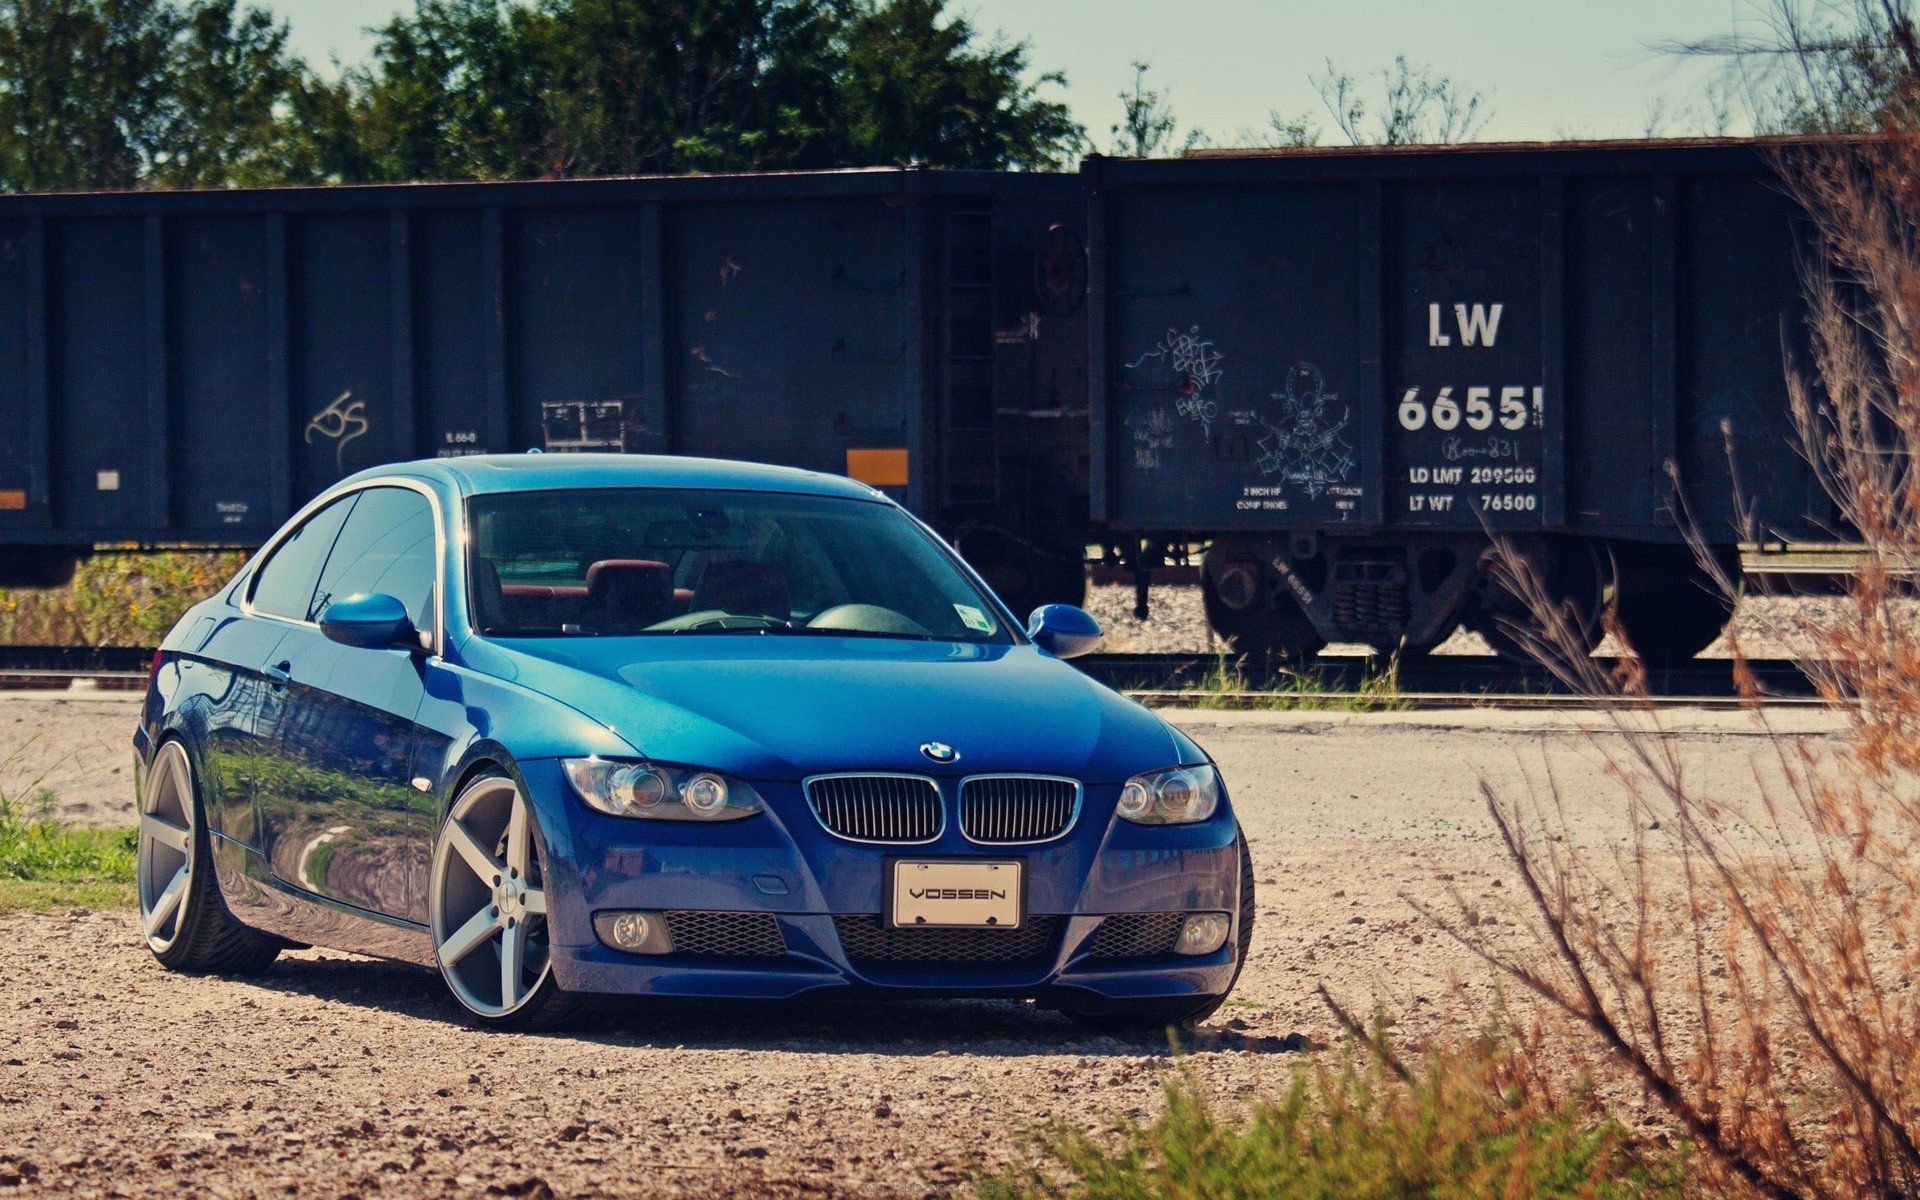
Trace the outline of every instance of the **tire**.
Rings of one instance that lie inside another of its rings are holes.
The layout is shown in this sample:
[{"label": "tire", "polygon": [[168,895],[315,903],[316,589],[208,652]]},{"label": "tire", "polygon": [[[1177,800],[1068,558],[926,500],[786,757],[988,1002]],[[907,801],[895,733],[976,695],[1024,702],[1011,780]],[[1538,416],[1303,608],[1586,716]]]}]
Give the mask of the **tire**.
[{"label": "tire", "polygon": [[[1649,665],[1664,666],[1684,662],[1707,648],[1721,635],[1733,615],[1734,604],[1708,572],[1703,570],[1690,549],[1666,550],[1620,548],[1616,553],[1619,564],[1613,601],[1613,614],[1631,650]],[[1737,548],[1716,547],[1713,551],[1728,579],[1739,582],[1740,562]]]},{"label": "tire", "polygon": [[533,1032],[577,1027],[590,1012],[589,998],[561,990],[554,975],[546,939],[546,853],[536,814],[516,779],[503,771],[485,770],[466,782],[436,833],[430,880],[430,930],[442,979],[474,1025]]},{"label": "tire", "polygon": [[190,758],[177,738],[163,742],[148,773],[140,806],[141,822],[137,840],[136,877],[141,925],[150,950],[165,968],[182,973],[236,975],[258,974],[272,964],[283,944],[280,940],[246,927],[232,917],[220,893],[214,872],[211,842]]},{"label": "tire", "polygon": [[1202,573],[1202,596],[1204,612],[1209,625],[1236,654],[1251,654],[1291,660],[1311,658],[1327,644],[1298,602],[1285,592],[1272,596],[1272,607],[1261,598],[1244,607],[1234,608],[1222,598],[1212,563]]},{"label": "tire", "polygon": [[1251,945],[1256,911],[1254,873],[1249,849],[1243,832],[1236,835],[1240,866],[1239,923],[1233,974],[1224,992],[1213,995],[1179,998],[1120,1001],[1101,1011],[1063,1007],[1059,1010],[1074,1024],[1093,1031],[1113,1035],[1140,1035],[1172,1031],[1189,1032],[1208,1019],[1224,1004],[1243,971]]}]

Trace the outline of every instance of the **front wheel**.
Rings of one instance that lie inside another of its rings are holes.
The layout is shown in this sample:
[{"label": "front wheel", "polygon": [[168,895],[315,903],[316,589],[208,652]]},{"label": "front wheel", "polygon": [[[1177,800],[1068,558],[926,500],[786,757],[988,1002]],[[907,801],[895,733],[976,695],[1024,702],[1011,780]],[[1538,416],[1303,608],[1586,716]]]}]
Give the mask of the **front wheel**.
[{"label": "front wheel", "polygon": [[169,970],[193,973],[250,974],[265,970],[277,956],[281,942],[238,923],[229,913],[215,881],[210,838],[204,823],[191,761],[180,741],[170,739],[160,747],[148,772],[141,802],[136,854],[136,883],[141,930],[156,959]]},{"label": "front wheel", "polygon": [[554,1029],[574,1023],[584,1012],[584,998],[562,991],[553,976],[547,918],[548,902],[542,845],[533,808],[515,781],[503,773],[488,772],[469,782],[456,799],[436,841],[431,874],[430,917],[436,957],[443,979],[462,1006],[480,1025],[516,1029]]},{"label": "front wheel", "polygon": [[1224,991],[1214,995],[1120,1001],[1101,1011],[1066,1008],[1059,1010],[1071,1021],[1084,1028],[1105,1034],[1132,1035],[1178,1030],[1183,1032],[1192,1030],[1213,1015],[1223,1005],[1243,972],[1251,944],[1256,911],[1253,867],[1244,832],[1236,836],[1240,867],[1239,925],[1233,975]]}]

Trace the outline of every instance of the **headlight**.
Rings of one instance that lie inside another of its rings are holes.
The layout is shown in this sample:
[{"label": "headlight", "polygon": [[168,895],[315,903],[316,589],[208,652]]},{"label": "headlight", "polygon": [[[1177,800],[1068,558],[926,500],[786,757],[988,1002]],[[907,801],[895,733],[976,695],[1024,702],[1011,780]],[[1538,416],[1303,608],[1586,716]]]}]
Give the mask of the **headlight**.
[{"label": "headlight", "polygon": [[683,821],[724,821],[746,817],[762,811],[763,802],[748,784],[705,769],[644,762],[630,762],[593,757],[561,760],[565,772],[576,793],[592,808],[614,816]]},{"label": "headlight", "polygon": [[1121,792],[1116,811],[1119,816],[1135,823],[1162,825],[1196,823],[1209,819],[1218,808],[1221,786],[1217,772],[1210,764],[1171,768],[1139,775],[1128,780]]}]

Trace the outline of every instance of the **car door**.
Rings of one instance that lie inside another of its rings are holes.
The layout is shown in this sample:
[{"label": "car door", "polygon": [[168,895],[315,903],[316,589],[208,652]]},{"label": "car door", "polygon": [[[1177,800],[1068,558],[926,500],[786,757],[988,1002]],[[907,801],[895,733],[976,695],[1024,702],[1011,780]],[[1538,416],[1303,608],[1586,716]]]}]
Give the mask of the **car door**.
[{"label": "car door", "polygon": [[263,849],[262,788],[277,772],[277,728],[285,696],[276,672],[281,643],[307,614],[319,574],[355,498],[349,497],[320,508],[274,544],[242,584],[233,617],[217,621],[191,655],[195,670],[210,672],[203,694],[201,784],[211,830],[253,849]]},{"label": "car door", "polygon": [[[409,487],[381,485],[362,489],[322,570],[309,607],[310,624],[291,630],[277,652],[287,695],[278,726],[278,750],[283,770],[273,810],[271,862],[279,878],[304,890],[375,913],[425,924],[427,917],[424,883],[434,815],[431,797],[410,786],[414,720],[422,700],[424,659],[438,643],[436,583],[440,542],[438,517],[429,493]],[[390,594],[404,603],[422,638],[418,645],[379,649],[346,646],[326,639],[318,624],[333,599],[368,593]]]}]

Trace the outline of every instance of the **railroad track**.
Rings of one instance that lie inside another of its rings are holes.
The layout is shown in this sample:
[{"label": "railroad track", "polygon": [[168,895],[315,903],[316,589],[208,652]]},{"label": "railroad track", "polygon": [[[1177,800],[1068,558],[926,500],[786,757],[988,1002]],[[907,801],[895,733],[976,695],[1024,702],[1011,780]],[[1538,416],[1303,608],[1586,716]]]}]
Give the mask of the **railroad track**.
[{"label": "railroad track", "polygon": [[[1278,699],[1307,703],[1340,701],[1408,707],[1509,706],[1560,706],[1579,699],[1545,668],[1513,664],[1485,655],[1428,656],[1400,662],[1391,685],[1382,683],[1383,662],[1364,656],[1322,656],[1303,664],[1192,654],[1095,654],[1075,661],[1085,673],[1142,700],[1165,704],[1271,705]],[[135,647],[68,647],[0,646],[0,689],[136,690],[144,685],[152,651]],[[1729,660],[1704,659],[1648,673],[1651,699],[1663,704],[1724,705],[1738,702]],[[1818,703],[1813,686],[1796,664],[1788,660],[1756,660],[1748,665],[1770,702]],[[1602,659],[1601,665],[1613,669],[1617,660]]]}]

